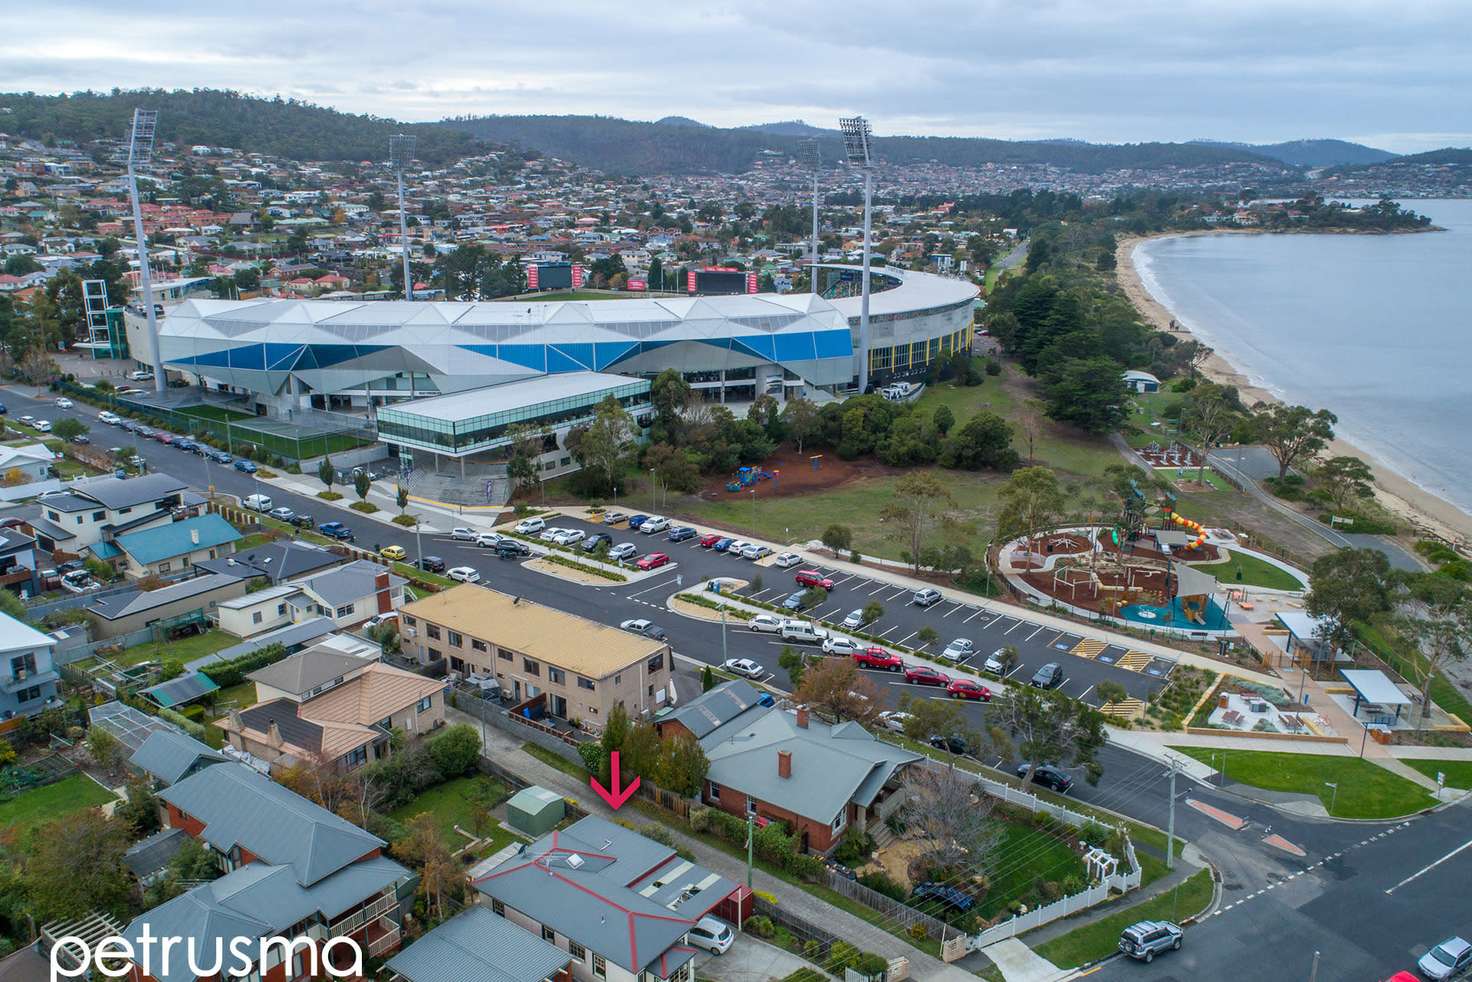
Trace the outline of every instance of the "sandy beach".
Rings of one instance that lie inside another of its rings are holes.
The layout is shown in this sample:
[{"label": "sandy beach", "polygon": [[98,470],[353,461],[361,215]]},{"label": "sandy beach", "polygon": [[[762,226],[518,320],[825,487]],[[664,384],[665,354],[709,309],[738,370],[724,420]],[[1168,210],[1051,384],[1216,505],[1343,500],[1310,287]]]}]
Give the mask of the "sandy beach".
[{"label": "sandy beach", "polygon": [[[1329,455],[1356,456],[1370,464],[1376,477],[1376,497],[1383,505],[1415,527],[1421,527],[1454,542],[1466,543],[1472,539],[1472,517],[1443,499],[1420,488],[1394,471],[1384,462],[1341,439],[1334,439],[1328,451]],[[1134,264],[1134,251],[1139,244],[1154,237],[1125,237],[1118,242],[1116,271],[1119,285],[1147,323],[1162,331],[1190,335],[1189,330],[1178,322],[1170,310],[1160,303],[1145,287]],[[1220,355],[1213,354],[1201,368],[1202,373],[1214,382],[1236,386],[1246,404],[1280,401],[1271,393],[1255,385]],[[1219,232],[1187,232],[1174,235],[1223,234]],[[1266,234],[1247,230],[1231,230],[1236,234]]]}]

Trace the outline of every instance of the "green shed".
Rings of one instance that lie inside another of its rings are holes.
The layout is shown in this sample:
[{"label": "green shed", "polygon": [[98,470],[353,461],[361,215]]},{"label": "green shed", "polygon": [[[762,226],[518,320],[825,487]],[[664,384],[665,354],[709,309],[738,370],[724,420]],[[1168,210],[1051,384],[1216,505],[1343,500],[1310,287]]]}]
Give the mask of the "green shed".
[{"label": "green shed", "polygon": [[510,826],[528,836],[537,838],[552,830],[565,816],[565,802],[561,795],[541,787],[534,786],[523,789],[507,802],[507,821]]}]

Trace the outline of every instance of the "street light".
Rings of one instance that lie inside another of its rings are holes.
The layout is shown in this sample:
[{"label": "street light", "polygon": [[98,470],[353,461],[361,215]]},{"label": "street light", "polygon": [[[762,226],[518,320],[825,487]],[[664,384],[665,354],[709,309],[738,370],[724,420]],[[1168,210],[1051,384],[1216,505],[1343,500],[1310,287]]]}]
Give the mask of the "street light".
[{"label": "street light", "polygon": [[864,116],[840,118],[839,123],[849,164],[860,169],[864,175],[863,237],[860,325],[859,330],[859,395],[867,392],[869,376],[869,332],[872,202],[871,126]]},{"label": "street light", "polygon": [[148,355],[151,359],[156,393],[161,396],[166,392],[166,382],[161,356],[156,313],[154,307],[147,243],[142,220],[137,178],[137,171],[152,164],[158,111],[135,108],[129,142],[127,164],[127,174],[139,270],[140,284],[148,334]]},{"label": "street light", "polygon": [[818,278],[819,247],[819,173],[821,165],[820,147],[816,139],[807,141],[804,151],[805,160],[812,171],[811,257],[810,278],[810,292],[815,295],[819,293]]},{"label": "street light", "polygon": [[1331,799],[1331,803],[1329,809],[1329,815],[1332,816],[1337,798],[1338,782],[1324,782],[1324,786],[1332,788]]},{"label": "street light", "polygon": [[404,171],[412,160],[415,151],[416,137],[412,135],[397,134],[389,138],[390,164],[396,175],[399,217],[399,224],[404,284],[404,296],[406,300],[413,301],[413,285],[410,267],[409,246],[405,208]]}]

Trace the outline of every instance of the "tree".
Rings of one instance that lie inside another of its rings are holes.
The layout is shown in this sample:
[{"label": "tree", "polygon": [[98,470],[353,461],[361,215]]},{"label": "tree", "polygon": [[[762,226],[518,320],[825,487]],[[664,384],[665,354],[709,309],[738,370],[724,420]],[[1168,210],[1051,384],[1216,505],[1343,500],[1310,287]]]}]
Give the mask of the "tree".
[{"label": "tree", "polygon": [[603,490],[612,490],[628,464],[636,430],[632,417],[613,396],[609,396],[599,403],[592,422],[576,431],[579,435],[574,448],[569,441],[569,448],[576,460],[600,479]]},{"label": "tree", "polygon": [[925,743],[936,737],[962,736],[967,730],[966,719],[956,702],[921,697],[916,699],[906,695],[900,698],[900,709],[910,715],[905,721],[905,735],[915,741]]},{"label": "tree", "polygon": [[319,479],[324,485],[327,491],[331,493],[336,474],[335,468],[330,459],[330,456],[324,456],[318,466],[317,475]]},{"label": "tree", "polygon": [[806,669],[808,660],[806,654],[788,645],[784,645],[779,653],[778,660],[779,667],[786,671],[793,687],[797,688],[800,684]]},{"label": "tree", "polygon": [[401,516],[403,515],[409,502],[409,493],[403,486],[396,486],[395,500]]},{"label": "tree", "polygon": [[982,872],[990,855],[996,850],[1005,826],[991,815],[996,798],[979,792],[979,786],[973,778],[956,770],[916,763],[906,768],[902,779],[905,798],[903,814],[907,835],[925,844],[925,851],[911,861],[911,880],[931,879],[963,868],[971,875]]},{"label": "tree", "polygon": [[892,535],[907,545],[907,556],[915,572],[919,571],[920,561],[928,536],[943,525],[947,511],[953,500],[950,494],[936,476],[926,472],[912,472],[896,482],[891,502],[881,510],[881,519],[892,526]]},{"label": "tree", "polygon": [[1335,456],[1321,462],[1314,470],[1313,476],[1316,487],[1338,512],[1347,511],[1355,502],[1373,498],[1373,473],[1369,464],[1360,458],[1348,456]]},{"label": "tree", "polygon": [[1310,587],[1304,599],[1304,608],[1311,615],[1322,620],[1316,640],[1331,647],[1329,652],[1346,647],[1353,638],[1353,628],[1356,621],[1364,622],[1391,609],[1391,568],[1387,557],[1377,550],[1365,548],[1342,550],[1320,557],[1310,566]]},{"label": "tree", "polygon": [[1181,410],[1180,423],[1181,431],[1199,447],[1197,481],[1202,482],[1206,459],[1212,448],[1231,433],[1241,420],[1240,404],[1235,388],[1211,383],[1202,383],[1194,387],[1184,399]]},{"label": "tree", "polygon": [[72,417],[63,417],[55,422],[52,426],[52,433],[58,438],[70,442],[83,435],[89,431],[89,427],[82,421]]},{"label": "tree", "polygon": [[22,860],[27,909],[36,923],[79,918],[99,908],[123,919],[129,916],[133,893],[133,877],[122,859],[129,843],[127,832],[121,823],[104,817],[98,808],[86,808],[49,823],[34,834]]},{"label": "tree", "polygon": [[1432,684],[1448,663],[1466,661],[1472,651],[1472,599],[1464,592],[1454,603],[1431,607],[1417,604],[1420,610],[1402,617],[1396,622],[1402,634],[1415,643],[1421,658],[1406,659],[1421,682],[1421,721],[1423,726],[1430,715]]},{"label": "tree", "polygon": [[1293,466],[1309,461],[1327,446],[1333,438],[1337,417],[1327,410],[1313,411],[1303,406],[1287,406],[1280,404],[1264,404],[1257,407],[1252,416],[1253,429],[1256,436],[1271,452],[1279,465],[1279,479],[1284,478]]},{"label": "tree", "polygon": [[160,823],[158,802],[146,780],[136,776],[128,782],[125,800],[117,805],[114,810],[114,818],[126,826],[131,839],[140,839],[159,829]]},{"label": "tree", "polygon": [[880,710],[878,689],[867,676],[859,672],[857,663],[846,658],[821,658],[805,670],[793,694],[794,701],[809,706],[836,720],[855,720],[863,724],[870,723]]},{"label": "tree", "polygon": [[650,439],[654,442],[665,442],[680,446],[685,426],[684,414],[693,400],[693,389],[678,370],[670,368],[663,371],[651,381],[650,394],[651,404],[654,409],[654,417]]},{"label": "tree", "polygon": [[932,420],[935,428],[941,436],[947,435],[955,422],[954,413],[948,405],[942,404],[936,408]]},{"label": "tree", "polygon": [[709,767],[709,762],[697,739],[691,734],[682,732],[661,743],[662,750],[657,771],[659,786],[682,796],[693,797],[699,794],[704,786]]},{"label": "tree", "polygon": [[437,817],[430,812],[420,812],[406,824],[406,835],[392,844],[394,853],[420,872],[419,890],[424,895],[427,907],[431,908],[439,920],[445,918],[445,900],[458,901],[464,879],[463,867],[456,864],[440,834]]},{"label": "tree", "polygon": [[1069,698],[1058,690],[1041,690],[1026,686],[1013,686],[992,702],[992,718],[997,721],[992,740],[1002,747],[1010,745],[1011,755],[1028,763],[1023,784],[1030,782],[1033,770],[1041,763],[1082,764],[1087,765],[1090,784],[1097,783],[1102,771],[1094,756],[1107,740],[1103,715],[1087,703]]},{"label": "tree", "polygon": [[1124,382],[1120,365],[1113,358],[1102,356],[1085,358],[1068,358],[1050,372],[1052,379],[1045,387],[1045,405],[1048,418],[1075,425],[1091,433],[1104,433],[1117,428],[1128,417],[1128,390]]},{"label": "tree", "polygon": [[353,475],[353,479],[355,492],[360,500],[365,500],[371,487],[371,479],[366,469],[357,469]]},{"label": "tree", "polygon": [[428,742],[427,746],[432,760],[444,778],[449,779],[463,775],[475,767],[481,752],[480,738],[475,728],[467,724],[459,723],[446,728]]},{"label": "tree", "polygon": [[793,443],[798,454],[803,453],[804,444],[820,431],[820,421],[818,407],[811,401],[801,396],[788,400],[782,412],[782,421],[788,437]]},{"label": "tree", "polygon": [[861,610],[862,621],[865,626],[876,622],[884,615],[884,608],[882,604],[877,601],[869,601]]},{"label": "tree", "polygon": [[1033,536],[1040,530],[1055,523],[1064,510],[1065,501],[1063,492],[1053,471],[1044,467],[1027,467],[1015,471],[999,492],[1001,503],[997,518],[997,539],[1004,542],[1022,536],[1027,536],[1030,544]]},{"label": "tree", "polygon": [[87,744],[89,753],[96,765],[113,778],[121,774],[130,754],[130,750],[109,731],[101,728],[93,727],[88,734]]},{"label": "tree", "polygon": [[991,469],[1010,470],[1021,462],[1011,445],[1013,433],[1011,425],[998,415],[990,412],[979,412],[946,439],[940,453],[940,462],[944,467],[971,470]]},{"label": "tree", "polygon": [[821,538],[822,543],[836,555],[841,552],[850,550],[852,545],[852,531],[848,526],[837,524],[831,524],[823,532]]},{"label": "tree", "polygon": [[708,664],[703,666],[701,673],[701,678],[702,692],[709,692],[716,684],[716,677],[711,666]]},{"label": "tree", "polygon": [[1020,654],[1016,646],[1008,644],[1002,647],[998,653],[998,658],[1002,665],[1002,674],[1004,677],[1010,673],[1013,667],[1017,664],[1020,659]]},{"label": "tree", "polygon": [[659,778],[658,767],[662,749],[662,742],[653,724],[646,720],[639,720],[632,725],[620,748],[621,774],[628,776],[636,775],[656,784],[663,785]]}]

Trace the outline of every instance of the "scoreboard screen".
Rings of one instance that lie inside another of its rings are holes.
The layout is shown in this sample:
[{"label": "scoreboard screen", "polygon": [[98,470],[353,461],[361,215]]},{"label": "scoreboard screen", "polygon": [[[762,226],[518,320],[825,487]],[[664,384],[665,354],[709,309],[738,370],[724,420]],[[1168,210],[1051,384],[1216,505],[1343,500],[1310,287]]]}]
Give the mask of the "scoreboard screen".
[{"label": "scoreboard screen", "polygon": [[692,269],[687,272],[687,292],[693,295],[736,295],[756,292],[756,275],[741,270],[726,268],[707,268],[703,269]]},{"label": "scoreboard screen", "polygon": [[570,289],[574,286],[574,272],[572,263],[537,263],[527,267],[527,287],[532,290]]}]

